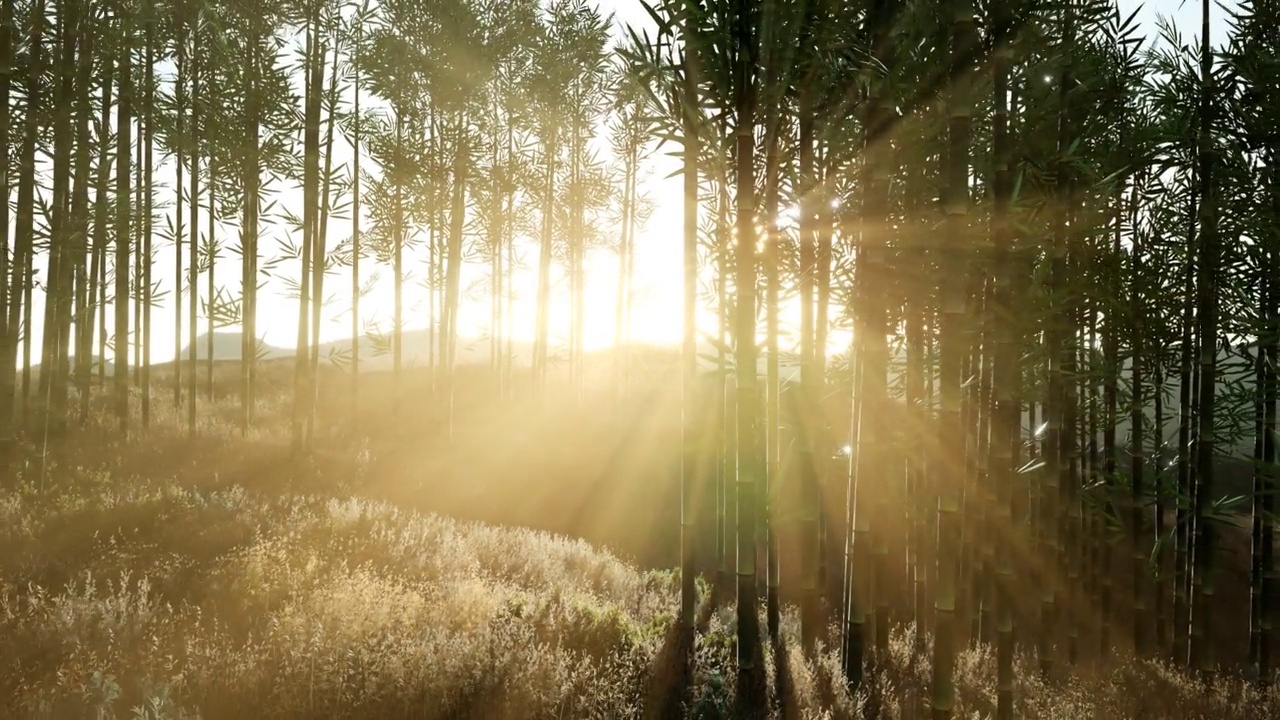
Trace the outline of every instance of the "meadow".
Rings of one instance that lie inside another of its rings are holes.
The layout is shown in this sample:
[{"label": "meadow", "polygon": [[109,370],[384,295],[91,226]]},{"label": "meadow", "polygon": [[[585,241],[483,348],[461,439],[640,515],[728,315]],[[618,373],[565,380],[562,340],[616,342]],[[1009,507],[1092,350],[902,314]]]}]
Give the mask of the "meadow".
[{"label": "meadow", "polygon": [[[204,406],[197,437],[187,437],[183,414],[156,400],[148,434],[122,440],[111,418],[96,409],[86,426],[24,439],[16,480],[0,492],[0,715],[17,718],[675,718],[733,718],[735,605],[714,589],[713,575],[700,580],[697,630],[689,665],[683,662],[674,622],[679,578],[652,537],[675,534],[658,526],[670,517],[659,455],[671,432],[646,411],[662,388],[638,389],[630,402],[596,397],[649,419],[646,451],[619,461],[618,450],[642,435],[622,411],[605,427],[580,422],[591,406],[544,411],[539,428],[503,441],[479,429],[495,427],[479,401],[463,402],[453,443],[435,438],[420,408],[429,407],[429,383],[420,380],[404,405],[420,422],[394,421],[388,377],[367,375],[360,416],[344,415],[343,374],[328,376],[323,431],[310,457],[295,459],[288,443],[286,364],[265,364],[259,429],[243,438],[233,423],[234,393]],[[1018,655],[1019,718],[1272,718],[1280,716],[1280,695],[1228,675],[1206,681],[1154,660],[1119,660],[1044,680],[1029,655]],[[849,693],[835,649],[802,652],[797,614],[790,604],[764,661],[772,718],[919,718],[928,693],[930,640],[906,624],[894,629],[889,656],[878,658],[856,696]],[[979,643],[961,652],[957,667],[958,717],[987,717],[995,705],[993,648]],[[633,472],[593,482],[621,462]]]}]

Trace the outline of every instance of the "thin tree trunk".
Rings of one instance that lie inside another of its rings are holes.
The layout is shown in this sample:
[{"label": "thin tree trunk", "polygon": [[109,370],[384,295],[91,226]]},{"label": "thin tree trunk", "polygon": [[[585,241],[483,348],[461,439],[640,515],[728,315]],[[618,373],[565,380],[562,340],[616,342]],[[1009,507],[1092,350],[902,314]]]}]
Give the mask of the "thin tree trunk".
[{"label": "thin tree trunk", "polygon": [[[830,522],[825,506],[832,468],[830,448],[830,431],[823,401],[826,395],[827,351],[829,328],[832,265],[833,216],[830,199],[833,169],[828,162],[829,151],[824,143],[817,158],[820,169],[819,190],[815,197],[817,203],[816,278],[816,305],[814,325],[814,344],[815,394],[817,413],[814,418],[817,423],[814,431],[818,494],[823,510],[819,513],[818,578],[819,592],[825,597],[831,597]],[[886,597],[881,593],[878,598],[882,600]],[[888,548],[876,547],[877,551]]]},{"label": "thin tree trunk", "polygon": [[[74,321],[75,379],[82,415],[88,401],[88,375],[93,327],[92,300],[87,262],[90,231],[89,194],[92,183],[92,162],[94,150],[91,133],[94,57],[93,35],[85,32],[80,56],[77,101],[78,105],[76,171],[73,198],[73,212],[75,235],[73,256],[75,260]],[[98,20],[101,15],[88,11],[82,25]],[[7,202],[7,192],[0,192],[0,196]],[[111,67],[111,62],[105,62],[106,69]],[[59,417],[64,417],[65,411],[59,413]]]},{"label": "thin tree trunk", "polygon": [[76,94],[76,59],[78,28],[78,2],[59,3],[56,25],[61,45],[57,74],[58,80],[55,93],[52,215],[50,225],[49,269],[46,282],[46,299],[43,355],[46,360],[41,366],[40,383],[45,415],[44,426],[47,434],[51,426],[61,429],[65,421],[67,348],[65,339],[70,328],[74,254],[72,245],[76,233],[70,211]]},{"label": "thin tree trunk", "polygon": [[[1059,489],[1062,506],[1059,515],[1059,564],[1064,582],[1060,589],[1060,613],[1069,613],[1084,602],[1080,580],[1082,528],[1082,489],[1078,432],[1079,397],[1077,375],[1079,370],[1080,326],[1079,309],[1082,293],[1069,281],[1080,272],[1079,250],[1073,238],[1076,231],[1078,198],[1075,170],[1070,161],[1071,148],[1078,138],[1077,134],[1073,92],[1077,86],[1075,51],[1077,47],[1077,7],[1070,3],[1063,11],[1063,34],[1065,47],[1057,90],[1058,126],[1054,225],[1056,266],[1061,272],[1056,286],[1062,310],[1059,321],[1061,370],[1060,377],[1061,403],[1059,445]],[[1078,663],[1080,623],[1072,617],[1062,624],[1066,637],[1066,661],[1071,665]]]},{"label": "thin tree trunk", "polygon": [[1165,410],[1164,405],[1165,381],[1163,358],[1157,357],[1153,359],[1153,391],[1154,409],[1153,440],[1156,482],[1154,540],[1156,544],[1156,591],[1152,594],[1154,598],[1155,635],[1154,640],[1158,657],[1168,657],[1170,649],[1171,625],[1170,611],[1171,601],[1169,594],[1173,589],[1168,577],[1170,570],[1168,559],[1171,554],[1163,547],[1168,534],[1166,521],[1167,503],[1169,495],[1168,480],[1166,476]]},{"label": "thin tree trunk", "polygon": [[547,370],[550,320],[551,272],[553,248],[555,193],[555,182],[557,142],[553,128],[548,138],[544,139],[544,183],[542,205],[542,224],[539,250],[537,312],[532,371],[534,387],[539,390],[545,385]]},{"label": "thin tree trunk", "polygon": [[137,291],[142,303],[142,313],[137,319],[139,326],[138,336],[141,347],[141,417],[144,430],[150,427],[151,401],[151,351],[152,279],[153,253],[152,240],[154,225],[154,144],[155,82],[154,71],[156,48],[155,25],[156,21],[155,4],[152,0],[146,2],[146,49],[144,77],[143,142],[143,192],[141,229],[142,241],[138,251],[142,266]]},{"label": "thin tree trunk", "polygon": [[[872,488],[888,486],[882,479],[892,473],[893,461],[885,420],[890,408],[888,394],[889,350],[887,342],[891,268],[888,256],[890,240],[890,134],[895,111],[887,80],[872,76],[864,107],[861,180],[862,198],[858,267],[862,335],[858,394],[860,403],[853,527],[853,560],[849,594],[851,626],[861,617],[863,628],[851,628],[846,635],[852,640],[845,652],[845,677],[855,685],[863,678],[861,646],[869,638],[874,644],[876,662],[886,660],[889,624],[887,608],[888,548],[884,530],[873,527],[872,516],[883,518],[888,502],[880,492],[872,494]],[[866,21],[877,66],[891,68],[893,63],[892,31],[898,11],[897,3],[884,2]],[[829,240],[817,249],[820,256],[827,254]],[[825,343],[825,331],[817,334]],[[825,353],[820,344],[816,353]]]},{"label": "thin tree trunk", "polygon": [[679,624],[691,647],[694,632],[696,597],[696,517],[692,513],[701,455],[697,384],[697,313],[699,166],[700,140],[698,122],[697,49],[686,40],[682,91],[683,177],[683,309],[681,404],[682,408],[681,499],[681,597]]},{"label": "thin tree trunk", "polygon": [[[174,85],[176,139],[174,157],[175,169],[174,290],[174,370],[173,400],[175,408],[180,408],[182,403],[182,392],[183,284],[182,279],[184,274],[183,245],[186,237],[184,205],[185,195],[184,163],[188,155],[187,150],[197,132],[193,122],[190,139],[186,134],[187,92],[187,74],[188,70],[187,47],[191,32],[185,12],[185,4],[174,3],[175,16],[174,21],[177,26],[176,57],[176,79]],[[189,156],[194,160],[195,155],[193,150]]]},{"label": "thin tree trunk", "polygon": [[[1119,348],[1121,328],[1115,313],[1104,309],[1103,344],[1104,365],[1102,418],[1103,424],[1101,471],[1104,503],[1109,498],[1118,468],[1117,425],[1119,417],[1118,400],[1118,383],[1122,368]],[[1124,222],[1123,201],[1123,188],[1118,188],[1112,198],[1114,230],[1107,256],[1109,295],[1117,307],[1123,297],[1122,238]],[[1101,544],[1101,574],[1109,577],[1112,566],[1109,542],[1104,537]],[[1140,303],[1140,296],[1136,289],[1139,276],[1135,265],[1131,276],[1131,300]],[[1111,597],[1103,596],[1101,604],[1109,607]],[[1133,353],[1133,367],[1137,367],[1137,353]],[[1104,587],[1111,588],[1110,584],[1103,578]],[[1135,404],[1136,413],[1142,409]],[[1110,608],[1104,606],[1104,613]],[[1138,258],[1136,253],[1130,257]]]},{"label": "thin tree trunk", "polygon": [[[767,578],[766,599],[766,624],[769,639],[776,644],[779,640],[780,626],[779,576],[778,537],[775,507],[782,483],[779,330],[780,268],[782,235],[779,224],[782,153],[781,142],[782,109],[777,99],[769,102],[765,147],[764,209],[765,235],[763,266],[766,277],[766,364],[765,415],[765,476],[764,511],[766,542],[765,561]],[[776,58],[767,68],[771,76],[767,81],[768,93],[779,93]],[[775,15],[770,14],[767,27],[776,28]],[[776,12],[777,4],[771,2],[766,7],[771,13]],[[777,39],[770,37],[770,45]]]},{"label": "thin tree trunk", "polygon": [[1179,415],[1177,461],[1177,505],[1175,529],[1174,588],[1172,649],[1174,662],[1186,663],[1188,653],[1190,622],[1190,556],[1192,539],[1194,470],[1190,463],[1193,413],[1193,328],[1195,288],[1196,244],[1199,189],[1193,187],[1188,222],[1188,236],[1184,266],[1184,295],[1181,321],[1182,325],[1179,368]]},{"label": "thin tree trunk", "polygon": [[447,349],[444,330],[447,323],[447,310],[445,300],[445,249],[447,244],[446,233],[448,213],[446,198],[450,185],[442,179],[448,178],[450,162],[445,159],[446,145],[443,139],[444,132],[443,123],[436,108],[432,106],[428,110],[427,125],[430,129],[428,144],[432,172],[443,181],[434,184],[427,195],[428,217],[428,293],[429,299],[428,362],[432,403],[431,416],[434,422],[438,415],[435,406],[439,398],[439,384],[443,375],[443,358]]},{"label": "thin tree trunk", "polygon": [[[309,352],[309,376],[311,381],[310,396],[306,402],[307,413],[304,445],[308,448],[312,446],[317,418],[317,409],[321,390],[319,369],[320,337],[324,296],[324,282],[328,261],[327,236],[332,197],[333,153],[337,104],[337,88],[339,52],[335,49],[329,75],[328,89],[324,96],[328,101],[324,148],[324,164],[320,182],[320,205],[315,233],[312,263],[311,346]],[[321,69],[327,49],[323,45],[317,60],[317,67]]]},{"label": "thin tree trunk", "polygon": [[738,703],[748,718],[762,715],[765,704],[760,637],[757,612],[756,549],[757,498],[763,478],[758,460],[756,428],[758,419],[756,324],[756,212],[754,162],[754,134],[756,122],[755,41],[751,4],[748,0],[739,0],[735,9],[738,60],[736,69],[735,108],[736,171],[735,176],[736,206],[736,312],[735,377],[737,385],[737,559],[737,681]]},{"label": "thin tree trunk", "polygon": [[502,267],[503,257],[503,241],[506,217],[505,212],[505,187],[508,181],[506,175],[509,164],[504,165],[500,150],[500,129],[504,119],[501,114],[495,96],[491,101],[491,110],[494,127],[489,130],[490,176],[489,218],[487,223],[489,264],[490,268],[489,289],[490,293],[489,352],[490,371],[495,385],[495,395],[500,400],[505,396],[501,359],[502,337],[502,304],[504,272]]},{"label": "thin tree trunk", "polygon": [[127,435],[129,426],[129,382],[128,350],[129,328],[131,209],[131,177],[130,154],[132,143],[132,50],[131,35],[133,30],[126,12],[121,17],[121,46],[118,57],[118,73],[120,85],[116,124],[118,139],[116,189],[117,214],[116,221],[114,363],[115,414],[122,433]]},{"label": "thin tree trunk", "polygon": [[[199,19],[198,15],[192,18],[191,93],[191,144],[189,190],[189,237],[187,289],[188,293],[188,366],[187,416],[188,436],[195,438],[198,397],[198,317],[197,313],[199,297],[198,287],[199,275],[199,208],[200,192],[199,181],[201,150],[200,139],[201,133],[199,107],[201,87],[200,83],[201,53]],[[180,287],[182,283],[182,274],[175,277],[175,284]],[[183,364],[181,357],[175,357],[175,366]],[[178,304],[180,311],[182,305],[179,299]]]},{"label": "thin tree trunk", "polygon": [[1147,589],[1146,584],[1147,562],[1149,556],[1144,538],[1143,515],[1146,501],[1144,415],[1145,402],[1143,394],[1144,366],[1147,361],[1145,338],[1148,332],[1142,285],[1145,271],[1144,255],[1147,251],[1137,230],[1138,212],[1138,188],[1135,182],[1130,207],[1132,277],[1130,290],[1132,329],[1131,390],[1132,396],[1130,401],[1131,455],[1130,540],[1132,544],[1131,571],[1133,586],[1133,635],[1134,651],[1140,658],[1147,653],[1147,639],[1146,624],[1149,620],[1146,604]]},{"label": "thin tree trunk", "polygon": [[[1264,426],[1265,422],[1266,362],[1265,344],[1269,341],[1266,336],[1267,331],[1264,327],[1259,334],[1253,359],[1254,429],[1250,531],[1250,572],[1249,661],[1256,671],[1259,667],[1262,629],[1261,624],[1262,616],[1263,530],[1268,521],[1265,513],[1266,473],[1263,462]],[[1265,254],[1260,263],[1256,286],[1258,290],[1258,317],[1265,326],[1268,316],[1268,261]]]},{"label": "thin tree trunk", "polygon": [[[1063,608],[1073,589],[1067,576],[1070,564],[1070,517],[1073,513],[1071,428],[1071,402],[1073,398],[1069,376],[1072,341],[1070,304],[1065,297],[1069,270],[1069,216],[1068,199],[1071,195],[1068,163],[1063,159],[1058,162],[1054,206],[1052,246],[1049,251],[1049,293],[1053,307],[1044,331],[1048,372],[1044,412],[1045,428],[1042,447],[1045,479],[1040,495],[1038,524],[1042,539],[1042,561],[1045,565],[1042,575],[1040,631],[1037,648],[1041,672],[1047,679],[1053,667],[1054,640],[1061,624]],[[1071,131],[1068,88],[1073,85],[1071,60],[1064,57],[1064,65],[1060,73],[1057,98],[1058,126],[1057,148],[1059,153],[1066,153],[1071,141]],[[1074,662],[1074,623],[1066,622],[1068,662]],[[1064,11],[1065,36],[1073,35],[1073,7]]]},{"label": "thin tree trunk", "polygon": [[[142,381],[142,358],[141,345],[143,329],[142,320],[143,314],[142,310],[143,294],[142,286],[143,242],[143,224],[140,217],[144,204],[144,132],[143,121],[146,110],[144,106],[141,111],[135,110],[134,115],[135,149],[133,170],[134,214],[131,281],[132,293],[129,299],[133,307],[133,328],[129,339],[133,349],[131,358],[133,377],[133,386],[140,389]],[[135,88],[135,99],[139,93]]]},{"label": "thin tree trunk", "polygon": [[215,325],[216,297],[215,274],[218,247],[216,235],[217,211],[217,169],[211,152],[208,167],[209,178],[208,183],[209,202],[207,215],[206,260],[207,264],[206,313],[206,339],[207,394],[211,408],[215,399]]},{"label": "thin tree trunk", "polygon": [[[928,542],[927,501],[932,495],[931,488],[927,485],[928,467],[922,456],[926,451],[924,444],[912,439],[918,433],[909,433],[903,450],[907,460],[907,490],[912,514],[909,545],[912,570],[912,615],[915,626],[913,653],[923,652],[925,632],[929,625],[929,561],[934,558],[927,552]],[[906,369],[905,380],[906,420],[914,429],[927,427],[929,414],[925,406],[924,318],[926,299],[921,288],[915,287],[907,294],[905,312]],[[907,256],[914,261],[923,258],[923,253],[917,252]]]},{"label": "thin tree trunk", "polygon": [[1021,546],[1014,514],[1015,479],[1020,410],[1016,401],[1017,389],[1021,382],[1015,320],[1017,298],[1012,290],[1018,267],[1013,261],[1009,209],[1012,197],[1011,168],[1012,143],[1009,134],[1009,74],[1013,59],[1012,49],[1006,44],[1012,14],[1004,3],[994,7],[996,45],[992,65],[994,106],[992,136],[994,173],[993,178],[991,231],[994,250],[993,271],[995,286],[992,300],[995,306],[993,335],[994,344],[992,382],[993,412],[990,443],[989,478],[994,498],[994,527],[1009,533],[1009,537],[995,544],[993,559],[996,636],[997,692],[996,720],[1011,720],[1014,716],[1014,595],[1015,591],[1014,548]]},{"label": "thin tree trunk", "polygon": [[621,399],[625,363],[623,359],[627,351],[626,323],[625,319],[628,314],[627,299],[627,275],[629,264],[631,221],[633,194],[633,180],[636,170],[637,158],[633,148],[628,148],[624,160],[620,226],[618,249],[618,272],[616,286],[614,317],[614,348],[612,360],[612,383],[616,399]]},{"label": "thin tree trunk", "polygon": [[[950,719],[955,705],[954,671],[956,656],[957,565],[960,540],[960,489],[963,484],[962,470],[965,451],[965,430],[961,414],[966,268],[968,264],[969,210],[968,183],[971,134],[971,117],[962,85],[955,87],[955,96],[948,99],[948,161],[945,172],[947,229],[949,237],[943,248],[942,265],[948,269],[942,282],[939,333],[941,411],[939,425],[939,462],[935,465],[938,496],[937,586],[935,604],[936,618],[932,690],[932,709],[934,720]],[[977,29],[970,0],[957,0],[951,29],[950,76],[956,84],[967,71],[966,59],[977,45]]]},{"label": "thin tree trunk", "polygon": [[[1263,391],[1262,463],[1265,473],[1263,480],[1263,510],[1266,517],[1261,532],[1261,574],[1259,606],[1259,639],[1257,673],[1260,678],[1270,678],[1273,672],[1276,624],[1277,592],[1280,588],[1280,572],[1275,555],[1275,516],[1277,504],[1274,494],[1277,488],[1276,456],[1277,418],[1277,364],[1280,360],[1280,253],[1275,244],[1276,235],[1273,228],[1272,244],[1266,260],[1268,273],[1265,279],[1265,307],[1264,318],[1266,323],[1265,346],[1259,349],[1264,358]],[[1276,171],[1274,151],[1268,158],[1271,206],[1273,214],[1280,215],[1280,172]]]},{"label": "thin tree trunk", "polygon": [[241,367],[241,433],[248,436],[254,417],[257,342],[256,337],[257,243],[260,202],[260,118],[258,77],[261,71],[261,39],[255,21],[252,28],[250,56],[246,68],[247,90],[245,116],[245,132],[247,149],[243,161],[244,219],[242,223],[242,248],[241,309],[242,331]]},{"label": "thin tree trunk", "polygon": [[405,177],[404,118],[403,112],[397,109],[395,124],[395,161],[394,165],[395,179],[393,219],[393,263],[394,285],[393,336],[393,386],[394,390],[393,417],[398,419],[400,414],[400,399],[402,383],[403,343],[403,285],[404,281],[403,250],[405,239],[405,231],[404,184],[408,181]]},{"label": "thin tree trunk", "polygon": [[[11,114],[10,99],[14,61],[13,42],[14,0],[1,0],[0,5],[0,66],[4,71],[0,76],[0,287],[0,366],[0,370],[9,378],[6,382],[11,385],[14,368],[7,363],[8,357],[5,350],[9,345],[9,333],[11,329],[8,318],[9,298],[8,292],[10,252],[10,191]],[[7,443],[12,408],[7,406],[0,413],[0,443]],[[3,390],[0,390],[0,403],[4,402]],[[7,464],[7,457],[2,457],[0,461]]]},{"label": "thin tree trunk", "polygon": [[453,174],[453,193],[450,220],[446,274],[446,345],[447,351],[443,359],[445,368],[448,399],[447,432],[451,439],[453,434],[456,387],[456,362],[458,335],[457,325],[459,305],[461,301],[460,292],[463,235],[466,217],[466,193],[467,173],[470,156],[467,122],[460,116],[457,120],[455,136],[455,152]]},{"label": "thin tree trunk", "polygon": [[[717,526],[717,587],[728,593],[732,587],[729,576],[733,573],[735,546],[734,539],[735,525],[732,519],[735,505],[733,479],[737,475],[736,414],[736,387],[727,373],[721,372],[719,380],[720,415],[716,428],[720,460],[716,478]],[[733,347],[734,337],[732,299],[728,293],[730,243],[728,162],[721,162],[717,188],[718,200],[716,224],[717,262],[717,295],[719,299],[720,345],[717,354],[720,368],[729,368],[729,348]],[[725,142],[727,130],[722,123],[720,141]]]},{"label": "thin tree trunk", "polygon": [[[816,82],[815,78],[817,46],[805,62],[807,68],[798,97],[798,202],[800,216],[799,249],[800,357],[799,408],[795,420],[798,432],[797,445],[799,473],[801,556],[801,597],[800,608],[802,644],[806,652],[812,653],[821,634],[819,571],[821,499],[819,495],[818,474],[815,464],[814,435],[818,404],[815,373],[814,322],[814,301],[816,270],[816,226],[814,194],[818,186],[814,156],[816,115],[812,89]],[[811,8],[806,18],[811,34],[819,21],[816,11]],[[865,591],[871,587],[865,582],[859,589]],[[863,570],[855,563],[855,572]]]},{"label": "thin tree trunk", "polygon": [[352,142],[353,154],[352,187],[352,242],[351,258],[352,264],[351,287],[351,422],[359,427],[360,400],[360,345],[361,331],[360,304],[361,286],[360,282],[361,232],[361,178],[360,173],[362,117],[360,107],[360,92],[361,70],[359,51],[363,38],[363,23],[356,23],[356,41],[353,46],[353,137]]},{"label": "thin tree trunk", "polygon": [[[571,126],[569,195],[568,202],[570,215],[567,254],[567,270],[570,280],[571,319],[570,324],[570,380],[573,402],[580,403],[582,399],[583,377],[585,369],[584,338],[585,305],[584,300],[585,287],[584,262],[586,247],[586,240],[583,234],[584,220],[584,201],[582,159],[583,150],[581,110],[573,109]],[[581,109],[580,89],[575,85],[572,107]]]},{"label": "thin tree trunk", "polygon": [[1201,88],[1199,143],[1199,182],[1202,194],[1199,219],[1200,240],[1197,285],[1197,334],[1200,340],[1197,405],[1198,421],[1196,444],[1196,510],[1192,582],[1197,590],[1192,606],[1193,617],[1189,665],[1210,672],[1216,663],[1214,630],[1212,621],[1215,586],[1212,572],[1217,530],[1210,505],[1215,499],[1215,395],[1217,374],[1218,292],[1218,277],[1221,252],[1218,239],[1216,156],[1212,135],[1214,94],[1212,74],[1213,53],[1209,35],[1210,0],[1202,0]]},{"label": "thin tree trunk", "polygon": [[[303,129],[304,141],[304,204],[295,360],[293,406],[291,428],[291,446],[296,454],[304,449],[305,420],[309,413],[308,405],[313,396],[310,385],[310,304],[316,301],[312,294],[312,266],[316,262],[314,250],[316,245],[320,151],[320,95],[323,79],[323,47],[319,38],[318,18],[319,8],[317,4],[307,19],[304,68],[305,98]],[[397,272],[396,361],[396,383],[399,390],[401,338],[399,308],[400,275],[399,250],[397,246]],[[397,112],[397,142],[400,138],[400,117]],[[397,207],[399,207],[399,183],[397,183]]]}]

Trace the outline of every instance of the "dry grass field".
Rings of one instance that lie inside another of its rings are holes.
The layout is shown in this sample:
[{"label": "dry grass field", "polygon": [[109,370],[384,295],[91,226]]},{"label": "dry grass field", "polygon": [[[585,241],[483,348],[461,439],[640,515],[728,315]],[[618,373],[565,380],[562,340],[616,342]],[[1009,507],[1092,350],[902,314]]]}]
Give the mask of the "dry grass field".
[{"label": "dry grass field", "polygon": [[[588,395],[580,404],[525,401],[497,406],[479,376],[460,378],[452,441],[443,437],[443,412],[422,372],[408,373],[398,393],[385,373],[364,376],[358,415],[351,412],[348,376],[325,374],[313,453],[298,458],[289,449],[289,362],[265,364],[256,430],[241,437],[234,391],[201,400],[199,433],[189,439],[162,370],[156,372],[151,431],[126,441],[98,408],[87,425],[24,438],[15,481],[0,492],[0,716],[19,718],[614,718],[732,717],[734,611],[703,584],[693,675],[681,674],[672,622],[678,594],[673,568],[678,547],[677,395],[660,381],[638,386],[623,397]],[[1025,718],[1280,718],[1280,695],[1229,677],[1197,680],[1158,663],[1118,661],[1042,681],[1029,658],[1019,657],[1018,715]],[[929,685],[929,640],[902,628],[860,695],[851,697],[842,682],[837,655],[827,649],[808,659],[800,650],[798,620],[786,610],[781,643],[765,660],[774,714],[786,718],[916,717]],[[985,717],[995,706],[994,662],[989,648],[975,644],[960,659],[958,717]],[[783,487],[784,568],[793,560]],[[237,367],[218,370],[215,387],[232,390]]]}]

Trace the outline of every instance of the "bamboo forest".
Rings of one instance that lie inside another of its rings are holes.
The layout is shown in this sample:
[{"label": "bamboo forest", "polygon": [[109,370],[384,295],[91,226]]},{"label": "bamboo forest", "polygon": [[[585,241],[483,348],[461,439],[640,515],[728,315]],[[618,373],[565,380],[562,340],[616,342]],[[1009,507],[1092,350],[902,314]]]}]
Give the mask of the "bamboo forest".
[{"label": "bamboo forest", "polygon": [[0,716],[16,718],[845,719],[1280,718],[1280,465],[1276,456],[1280,349],[1280,0],[22,0],[0,0]]}]

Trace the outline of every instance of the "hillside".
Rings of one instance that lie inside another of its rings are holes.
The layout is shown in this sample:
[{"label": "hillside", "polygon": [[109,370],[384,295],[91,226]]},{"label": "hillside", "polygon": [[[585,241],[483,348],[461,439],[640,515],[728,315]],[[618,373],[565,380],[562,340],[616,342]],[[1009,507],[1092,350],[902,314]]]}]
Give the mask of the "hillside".
[{"label": "hillside", "polygon": [[635,717],[675,602],[671,575],[640,572],[580,541],[417,514],[356,497],[266,496],[239,486],[207,490],[154,480],[123,482],[99,473],[61,473],[59,491],[40,497],[0,490],[0,594],[7,609],[0,621],[0,707],[4,716],[133,716],[142,707],[161,717],[257,717],[268,706],[278,716],[341,717],[556,717],[590,708],[598,717]]},{"label": "hillside", "polygon": [[[178,419],[163,413],[149,438],[124,447],[110,440],[111,429],[95,424],[79,442],[53,447],[41,482],[0,489],[0,700],[4,717],[258,718],[645,718],[729,718],[734,691],[733,606],[701,585],[695,676],[674,674],[671,621],[677,602],[675,574],[643,570],[583,540],[524,528],[461,520],[372,499],[388,481],[385,449],[330,441],[312,463],[290,462],[276,432],[243,439],[210,426],[198,441],[185,441]],[[1158,662],[1122,663],[1103,675],[1065,675],[1047,684],[1022,657],[1018,660],[1019,718],[1050,720],[1073,718],[1275,718],[1280,701],[1245,684],[1223,681],[1211,690]],[[904,717],[917,711],[929,691],[928,641],[918,644],[910,628],[897,632],[865,695],[850,697],[830,648],[810,658],[800,649],[798,616],[785,610],[781,644],[764,658],[769,679],[771,718]],[[990,647],[980,646],[961,653],[957,670],[958,710],[966,717],[989,714],[996,688]],[[513,494],[513,477],[505,483],[468,488],[474,509],[508,520],[533,497]],[[539,495],[585,501],[582,488],[538,475]],[[448,482],[420,482],[417,491],[444,491]],[[26,465],[37,468],[40,452],[28,445]],[[605,496],[593,508],[610,507]]]}]

